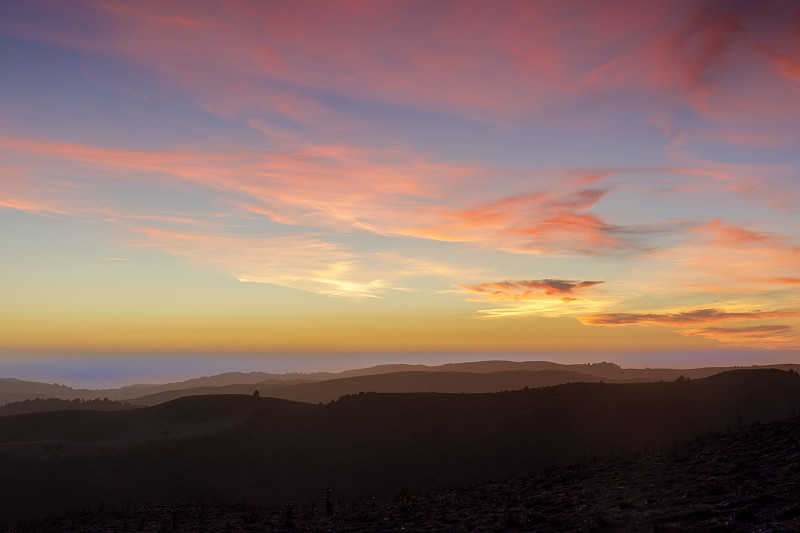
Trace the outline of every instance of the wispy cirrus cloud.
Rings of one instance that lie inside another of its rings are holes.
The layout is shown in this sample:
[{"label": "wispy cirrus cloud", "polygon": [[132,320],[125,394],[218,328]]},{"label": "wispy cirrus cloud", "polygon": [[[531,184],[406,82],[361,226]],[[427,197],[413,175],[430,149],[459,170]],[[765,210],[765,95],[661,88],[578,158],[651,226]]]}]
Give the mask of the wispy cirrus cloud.
[{"label": "wispy cirrus cloud", "polygon": [[400,149],[384,150],[338,145],[313,145],[296,142],[291,148],[229,152],[184,149],[169,151],[124,150],[77,144],[26,140],[0,137],[0,146],[54,161],[74,161],[104,175],[106,187],[130,178],[157,189],[187,183],[216,190],[229,205],[250,214],[264,216],[282,224],[364,231],[382,235],[404,235],[433,240],[470,243],[516,253],[609,254],[643,249],[642,238],[657,236],[664,228],[646,224],[624,226],[611,223],[589,211],[609,190],[585,187],[580,179],[548,186],[545,179],[533,179],[529,187],[539,190],[483,201],[485,184],[496,177],[497,170],[483,165],[433,160],[415,152]]},{"label": "wispy cirrus cloud", "polygon": [[[151,222],[212,227],[231,217],[265,218],[282,225],[340,231],[412,236],[429,240],[465,243],[507,252],[562,256],[585,254],[610,256],[629,252],[651,253],[662,234],[681,236],[688,240],[658,252],[665,262],[677,260],[669,272],[687,290],[714,290],[714,282],[726,291],[757,291],[769,284],[796,285],[798,249],[789,239],[776,233],[758,232],[724,222],[619,225],[591,212],[597,203],[614,193],[611,187],[586,186],[586,175],[594,185],[621,170],[571,171],[572,178],[551,186],[538,177],[530,183],[539,190],[485,200],[485,183],[495,177],[490,167],[434,160],[408,150],[379,150],[337,145],[310,145],[288,136],[270,150],[212,151],[186,148],[160,151],[126,150],[78,144],[25,140],[7,136],[0,138],[0,146],[14,156],[45,165],[42,171],[71,162],[99,176],[90,187],[70,185],[66,182],[18,179],[8,182],[13,195],[4,199],[3,206],[37,212],[85,214],[130,223]],[[116,206],[107,193],[128,180],[159,190],[192,186],[205,189],[221,212],[205,218],[175,214],[138,212]],[[490,296],[497,301],[527,300],[535,294],[531,286],[529,292],[505,290]],[[515,309],[484,310],[487,316],[508,316],[514,313],[565,312],[557,308],[537,311],[520,306]],[[597,299],[580,304],[583,312],[607,310]],[[312,275],[302,264],[298,270]],[[564,293],[559,298],[575,298]]]},{"label": "wispy cirrus cloud", "polygon": [[791,236],[772,231],[756,231],[735,223],[725,223],[719,220],[714,220],[697,226],[690,231],[690,241],[669,252],[673,257],[678,258],[688,273],[694,272],[692,281],[684,281],[687,287],[716,287],[727,292],[745,289],[756,291],[765,290],[765,284],[794,286],[793,280],[800,274],[800,245],[796,244]]},{"label": "wispy cirrus cloud", "polygon": [[771,251],[778,251],[783,255],[788,255],[789,260],[800,259],[800,245],[793,245],[787,237],[774,233],[754,231],[735,224],[724,223],[717,219],[694,229],[695,232],[702,234],[702,244],[714,247],[737,250],[751,250],[755,249]]},{"label": "wispy cirrus cloud", "polygon": [[476,274],[478,270],[428,259],[392,253],[366,253],[314,234],[273,235],[250,232],[223,232],[216,229],[201,231],[172,230],[143,225],[134,231],[139,237],[132,242],[138,246],[152,247],[184,258],[190,263],[234,277],[243,282],[272,284],[318,294],[355,300],[367,298],[380,298],[388,292],[413,290],[405,284],[408,279],[420,277],[450,277]]},{"label": "wispy cirrus cloud", "polygon": [[145,226],[137,231],[145,238],[140,241],[140,245],[152,247],[186,258],[189,262],[217,270],[245,282],[273,284],[331,296],[340,296],[358,299],[376,296],[388,288],[386,280],[375,278],[359,264],[354,255],[341,247],[314,236],[279,236],[236,234],[232,233],[224,234],[171,231]]},{"label": "wispy cirrus cloud", "polygon": [[[643,97],[653,93],[658,104],[671,110],[685,105],[725,123],[742,114],[757,122],[759,113],[782,114],[796,106],[799,53],[796,41],[798,8],[776,0],[723,6],[717,2],[684,0],[661,4],[623,0],[612,4],[502,1],[499,5],[448,3],[422,4],[402,1],[385,4],[342,2],[275,4],[239,0],[216,4],[138,2],[135,6],[104,2],[85,2],[51,6],[60,16],[42,23],[22,12],[5,23],[16,32],[97,54],[111,55],[154,69],[213,111],[229,115],[257,109],[307,122],[329,113],[319,91],[347,97],[446,112],[493,122],[511,122],[598,94],[607,96],[609,88]],[[101,20],[102,24],[88,25],[86,20]]]},{"label": "wispy cirrus cloud", "polygon": [[[800,278],[800,251],[796,234],[791,233],[791,227],[780,224],[714,220],[687,225],[685,232],[670,245],[652,250],[639,272],[645,286],[658,287],[661,294],[691,298],[706,295],[705,302],[726,300],[739,306],[749,304],[751,308],[763,308],[794,307],[800,299],[795,280]],[[689,306],[695,308],[703,299],[693,301]]]},{"label": "wispy cirrus cloud", "polygon": [[599,216],[587,211],[608,192],[600,189],[583,189],[571,190],[567,187],[565,191],[552,192],[525,193],[461,208],[444,206],[428,212],[421,220],[428,224],[404,229],[403,233],[413,236],[437,240],[473,242],[491,241],[496,248],[517,253],[568,253],[607,254],[639,248],[636,237],[657,231],[653,226],[622,226],[610,223]]}]

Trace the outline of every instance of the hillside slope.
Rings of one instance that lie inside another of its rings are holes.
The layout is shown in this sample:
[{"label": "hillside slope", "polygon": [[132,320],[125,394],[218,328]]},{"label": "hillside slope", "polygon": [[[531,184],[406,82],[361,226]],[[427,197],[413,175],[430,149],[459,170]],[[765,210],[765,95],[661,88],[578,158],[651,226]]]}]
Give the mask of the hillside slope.
[{"label": "hillside slope", "polygon": [[742,431],[721,432],[644,453],[633,453],[586,461],[533,473],[519,472],[507,478],[419,491],[399,491],[392,497],[377,499],[356,498],[343,500],[334,495],[333,515],[327,516],[322,492],[311,493],[295,503],[289,528],[285,506],[192,504],[121,505],[63,515],[18,528],[18,533],[46,531],[51,533],[125,531],[225,531],[236,533],[269,530],[291,530],[299,532],[446,531],[457,533],[473,531],[592,532],[605,531],[679,533],[690,531],[724,531],[728,533],[800,532],[800,418],[794,417],[762,425],[748,426]]},{"label": "hillside slope", "polygon": [[[403,486],[415,490],[459,482],[502,477],[517,472],[554,466],[594,456],[605,456],[672,443],[714,431],[780,419],[797,412],[800,401],[800,375],[774,370],[738,370],[699,380],[638,384],[581,383],[488,394],[358,394],[322,406],[245,396],[188,397],[151,408],[111,412],[58,412],[0,418],[0,440],[15,440],[0,446],[0,464],[6,481],[0,488],[0,516],[36,516],[46,511],[113,501],[176,503],[201,500],[260,503],[302,499],[329,486],[343,497],[391,495]],[[61,442],[60,453],[43,451]],[[172,433],[159,435],[165,426]]]},{"label": "hillside slope", "polygon": [[312,382],[264,383],[253,385],[230,385],[222,387],[206,387],[194,389],[170,391],[131,399],[132,403],[143,406],[152,405],[187,395],[218,394],[249,394],[258,389],[260,395],[310,403],[327,403],[343,396],[367,392],[393,393],[414,392],[471,393],[499,392],[505,390],[550,386],[573,382],[602,382],[601,377],[573,372],[554,370],[516,371],[485,373],[409,371],[341,378]]}]

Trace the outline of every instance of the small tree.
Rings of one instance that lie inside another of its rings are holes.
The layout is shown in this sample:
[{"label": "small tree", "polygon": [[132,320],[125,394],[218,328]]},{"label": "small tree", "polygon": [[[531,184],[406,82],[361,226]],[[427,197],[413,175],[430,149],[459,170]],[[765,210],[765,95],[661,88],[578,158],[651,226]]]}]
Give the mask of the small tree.
[{"label": "small tree", "polygon": [[254,398],[258,398],[260,397],[260,393],[258,389],[255,389],[252,395]]}]

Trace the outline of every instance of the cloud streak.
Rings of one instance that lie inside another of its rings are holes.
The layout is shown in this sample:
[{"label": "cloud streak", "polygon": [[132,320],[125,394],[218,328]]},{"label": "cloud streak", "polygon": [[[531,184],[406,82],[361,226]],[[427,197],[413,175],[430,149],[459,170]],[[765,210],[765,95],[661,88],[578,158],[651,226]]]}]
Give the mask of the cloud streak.
[{"label": "cloud streak", "polygon": [[[633,325],[679,327],[678,333],[683,336],[707,338],[727,345],[765,349],[788,349],[800,347],[800,335],[796,335],[794,326],[782,324],[758,324],[759,321],[783,320],[800,318],[800,312],[782,309],[772,310],[730,311],[712,308],[670,313],[607,313],[579,318],[583,324],[593,326],[624,326]],[[726,322],[753,323],[757,324],[738,327],[719,327],[715,326],[695,327],[700,325]]]},{"label": "cloud streak", "polygon": [[800,318],[800,312],[787,310],[733,312],[712,308],[702,309],[673,313],[609,313],[580,318],[581,322],[587,325],[617,326],[638,325],[683,326],[719,322],[753,320],[781,318]]},{"label": "cloud streak", "polygon": [[781,349],[800,348],[800,335],[795,334],[793,326],[783,325],[764,325],[736,328],[726,328],[712,327],[683,330],[679,333],[684,336],[699,336],[716,340],[724,344],[746,347]]},{"label": "cloud streak", "polygon": [[529,280],[494,282],[474,284],[459,284],[460,288],[467,292],[479,296],[478,300],[484,300],[500,302],[513,302],[540,299],[544,296],[559,296],[564,303],[578,299],[577,293],[602,284],[602,281],[578,281],[547,279],[541,280]]},{"label": "cloud streak", "polygon": [[184,149],[173,151],[123,150],[68,143],[23,140],[6,137],[0,138],[0,146],[55,161],[66,160],[90,166],[107,177],[106,184],[132,179],[162,188],[166,177],[174,188],[185,182],[218,190],[231,204],[252,214],[265,216],[281,224],[365,231],[382,235],[403,235],[439,241],[466,242],[517,253],[611,254],[642,249],[638,239],[659,234],[664,229],[649,225],[623,226],[612,224],[587,211],[609,193],[604,189],[582,188],[580,183],[561,185],[553,191],[538,180],[531,182],[540,191],[513,195],[489,202],[477,201],[495,171],[482,165],[430,160],[412,151],[367,149],[349,146],[300,144],[291,150],[254,150],[243,152],[212,152]]}]

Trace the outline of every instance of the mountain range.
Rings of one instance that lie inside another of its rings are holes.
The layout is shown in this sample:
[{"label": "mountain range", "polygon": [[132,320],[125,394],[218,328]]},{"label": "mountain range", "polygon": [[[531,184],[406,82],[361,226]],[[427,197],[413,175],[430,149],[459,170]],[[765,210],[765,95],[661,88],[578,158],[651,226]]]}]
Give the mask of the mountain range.
[{"label": "mountain range", "polygon": [[[0,378],[0,405],[36,398],[82,399],[106,398],[144,406],[151,405],[188,395],[227,394],[249,394],[258,389],[260,395],[312,403],[327,402],[348,394],[363,392],[492,392],[554,385],[573,382],[617,382],[621,383],[671,381],[681,376],[693,379],[703,378],[740,367],[712,367],[677,369],[649,368],[642,369],[624,368],[612,363],[578,364],[568,365],[543,361],[516,362],[508,361],[484,361],[480,362],[456,363],[435,366],[400,364],[382,365],[336,373],[280,374],[260,372],[244,373],[234,372],[163,384],[139,384],[111,389],[75,389],[64,385],[25,381],[9,378]],[[799,364],[780,364],[753,368],[772,368],[800,371]]]}]

